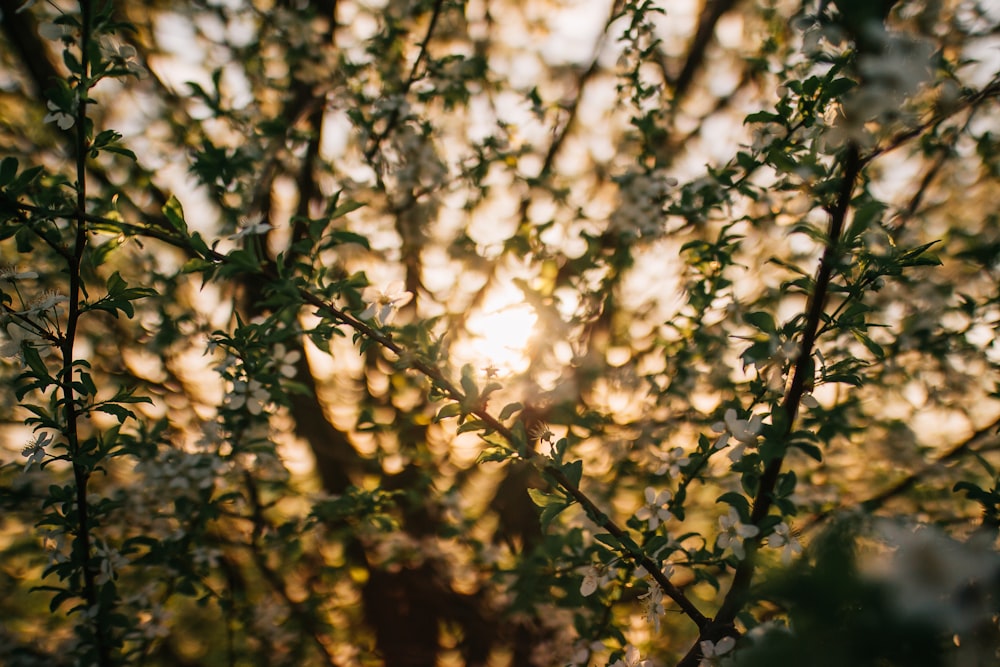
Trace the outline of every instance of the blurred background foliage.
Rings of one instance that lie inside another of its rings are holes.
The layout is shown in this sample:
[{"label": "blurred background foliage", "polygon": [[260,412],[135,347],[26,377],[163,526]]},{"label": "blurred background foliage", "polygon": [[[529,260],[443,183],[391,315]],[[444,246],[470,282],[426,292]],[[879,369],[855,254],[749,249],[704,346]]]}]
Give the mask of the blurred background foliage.
[{"label": "blurred background foliage", "polygon": [[[920,619],[881,623],[890,597],[836,555],[892,517],[937,525],[934,544],[995,540],[1000,227],[997,223],[1000,15],[990,2],[913,0],[887,10],[882,42],[858,39],[857,3],[444,0],[112,2],[119,43],[132,46],[143,77],[104,80],[93,92],[94,127],[115,129],[139,159],[109,154],[88,164],[92,214],[168,231],[171,196],[182,204],[187,225],[220,250],[246,242],[360,311],[360,288],[397,282],[414,297],[396,314],[394,339],[456,380],[470,363],[477,382],[498,381],[489,410],[520,402],[517,419],[542,454],[564,437],[567,460],[583,461],[582,489],[605,511],[649,541],[659,534],[676,583],[711,617],[736,563],[714,545],[724,492],[753,498],[760,460],[710,454],[726,409],[764,413],[783,397],[807,300],[839,186],[844,145],[860,145],[860,175],[813,361],[812,406],[801,411],[801,445],[785,461],[782,513],[807,552],[784,573],[779,550],[762,549],[760,567],[773,570],[738,620],[743,631],[787,614],[795,626],[860,638],[814,664],[863,664],[875,644],[917,637],[935,643]],[[628,640],[656,665],[676,664],[697,637],[697,628],[669,607],[655,630],[642,612],[643,583],[594,538],[594,526],[577,507],[538,520],[551,488],[533,466],[521,461],[476,463],[485,445],[475,433],[457,433],[425,376],[399,370],[395,354],[330,332],[319,317],[251,273],[210,281],[175,247],[97,226],[83,277],[97,294],[112,272],[159,295],[136,303],[136,317],[83,319],[77,345],[104,391],[128,386],[153,399],[123,431],[126,451],[93,480],[91,491],[107,501],[97,531],[123,554],[114,576],[135,626],[124,642],[131,663],[152,665],[604,665]],[[0,661],[7,665],[72,664],[72,617],[49,613],[46,594],[30,590],[66,545],[35,524],[49,485],[69,478],[59,463],[26,473],[18,452],[30,435],[13,388],[21,367],[10,357],[0,368],[3,466],[0,470]],[[77,158],[70,133],[48,121],[47,90],[67,75],[60,44],[45,28],[74,2],[0,3],[0,147],[23,166],[42,165],[51,208],[68,202]],[[2,263],[36,271],[38,289],[58,289],[65,279],[54,249],[13,236],[1,242]],[[764,628],[746,652],[747,664],[783,664],[818,645]],[[267,378],[269,396],[233,415],[232,350],[249,376]],[[672,491],[666,528],[651,531],[635,516],[647,487]],[[935,651],[913,644],[875,664],[943,664]],[[583,598],[580,579],[595,562],[612,582]],[[844,512],[876,517],[863,530],[843,532]],[[270,224],[266,234],[231,240],[241,225]],[[89,429],[112,429],[115,417],[96,414]],[[876,616],[858,618],[850,599]]]}]

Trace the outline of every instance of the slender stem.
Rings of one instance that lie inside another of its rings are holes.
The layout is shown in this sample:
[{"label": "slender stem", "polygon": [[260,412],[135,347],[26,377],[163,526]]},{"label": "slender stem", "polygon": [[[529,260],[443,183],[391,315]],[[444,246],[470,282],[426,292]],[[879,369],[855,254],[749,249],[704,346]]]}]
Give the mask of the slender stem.
[{"label": "slender stem", "polygon": [[[76,209],[72,218],[75,223],[75,236],[68,260],[69,287],[66,331],[62,341],[62,367],[61,384],[65,420],[64,433],[72,463],[75,484],[77,512],[77,559],[82,569],[84,582],[83,596],[89,608],[94,609],[98,604],[98,593],[95,572],[90,563],[92,550],[91,523],[87,493],[91,467],[84,463],[78,428],[79,414],[73,380],[75,362],[74,349],[80,315],[80,302],[82,290],[81,266],[87,243],[86,199],[87,195],[86,185],[88,144],[87,127],[87,105],[91,83],[89,58],[91,39],[92,6],[90,0],[80,0],[81,14],[81,69],[77,83],[77,106],[75,124],[77,195]],[[112,664],[109,645],[105,638],[99,614],[94,621],[94,638],[99,666],[108,667]]]}]

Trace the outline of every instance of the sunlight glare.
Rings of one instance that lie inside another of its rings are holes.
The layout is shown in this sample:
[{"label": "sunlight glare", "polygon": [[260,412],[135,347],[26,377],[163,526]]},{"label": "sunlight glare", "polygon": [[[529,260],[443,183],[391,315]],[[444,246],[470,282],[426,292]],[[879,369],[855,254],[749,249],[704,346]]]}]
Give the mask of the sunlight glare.
[{"label": "sunlight glare", "polygon": [[537,320],[537,314],[529,305],[523,302],[523,297],[517,289],[513,287],[487,298],[482,309],[478,310],[469,317],[466,327],[469,336],[456,343],[454,350],[457,358],[480,369],[492,367],[501,375],[521,373],[527,369],[530,362],[528,350]]}]

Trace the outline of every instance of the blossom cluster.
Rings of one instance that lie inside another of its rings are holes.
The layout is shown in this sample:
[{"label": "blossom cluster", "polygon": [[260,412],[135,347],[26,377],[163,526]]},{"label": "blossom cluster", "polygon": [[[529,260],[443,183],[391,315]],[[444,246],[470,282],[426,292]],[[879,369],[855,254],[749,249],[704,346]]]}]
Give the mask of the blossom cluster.
[{"label": "blossom cluster", "polygon": [[616,180],[619,186],[619,202],[610,218],[610,229],[627,238],[638,238],[655,239],[663,234],[665,224],[663,211],[669,196],[678,183],[676,179],[658,171],[650,172],[628,172]]}]

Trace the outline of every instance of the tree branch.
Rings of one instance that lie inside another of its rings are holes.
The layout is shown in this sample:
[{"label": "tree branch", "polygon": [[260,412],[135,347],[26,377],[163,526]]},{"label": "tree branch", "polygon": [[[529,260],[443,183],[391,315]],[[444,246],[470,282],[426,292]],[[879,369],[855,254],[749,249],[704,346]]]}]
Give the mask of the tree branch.
[{"label": "tree branch", "polygon": [[[699,628],[705,627],[710,621],[684,593],[662,573],[661,566],[644,553],[627,532],[597,507],[593,501],[552,462],[540,462],[543,456],[525,447],[511,429],[495,417],[482,405],[471,409],[469,414],[478,418],[486,425],[485,434],[498,433],[524,458],[539,461],[539,467],[583,507],[592,520],[618,540],[622,546],[622,553],[637,565],[643,567],[662,589]],[[343,310],[303,288],[297,288],[300,299],[337,322],[346,326],[398,356],[400,366],[416,370],[429,379],[439,391],[449,399],[461,403],[468,401],[466,394],[437,368],[415,357],[387,334],[357,319]],[[201,253],[185,239],[151,228],[142,227],[88,214],[87,220],[119,228],[125,233],[150,236],[185,251],[191,256],[219,263],[229,263],[229,257],[210,248]],[[272,269],[261,270],[261,276],[271,280],[279,279]],[[42,211],[36,207],[18,204],[19,208],[29,211]]]},{"label": "tree branch", "polygon": [[[850,144],[846,150],[840,188],[836,202],[830,213],[826,243],[817,273],[814,289],[809,302],[792,381],[781,406],[784,429],[782,440],[786,441],[793,429],[799,406],[807,384],[813,375],[812,352],[826,303],[828,288],[840,254],[839,242],[853,195],[854,184],[860,172],[862,162],[856,145]],[[756,554],[764,535],[759,534],[756,538],[748,539],[745,545],[747,555],[738,565],[729,590],[715,618],[702,632],[699,640],[715,641],[724,636],[737,634],[733,622],[745,604],[756,568]],[[767,516],[774,499],[773,495],[784,461],[784,453],[767,463],[754,498],[750,518],[751,524],[758,526]],[[702,657],[700,643],[696,643],[681,661],[677,667],[694,667]]]}]

